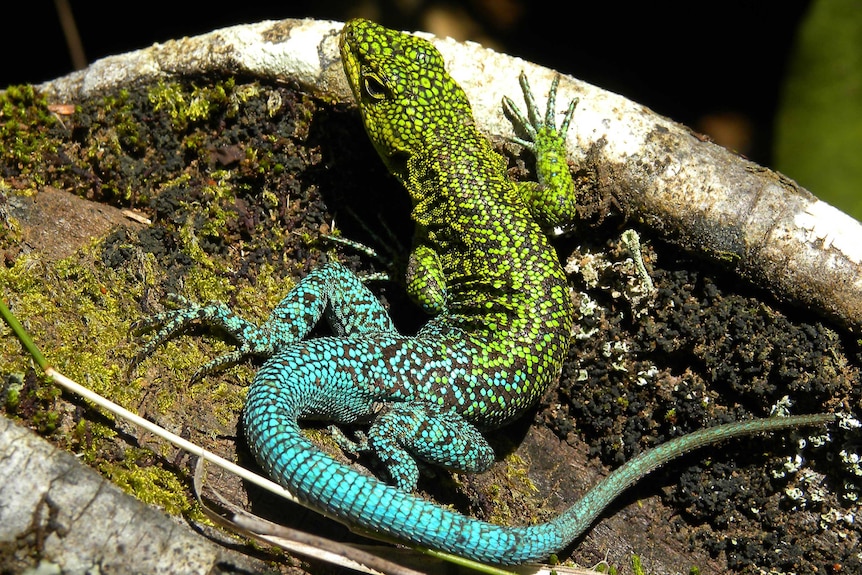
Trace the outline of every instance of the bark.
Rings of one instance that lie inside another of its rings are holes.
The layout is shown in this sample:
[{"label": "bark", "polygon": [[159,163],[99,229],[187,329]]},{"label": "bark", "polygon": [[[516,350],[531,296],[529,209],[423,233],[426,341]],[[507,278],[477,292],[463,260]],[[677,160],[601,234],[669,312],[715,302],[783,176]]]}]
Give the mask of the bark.
[{"label": "bark", "polygon": [[[770,292],[777,299],[817,311],[857,333],[862,327],[862,224],[824,202],[789,179],[719,147],[686,128],[620,96],[566,76],[561,80],[558,102],[581,98],[569,136],[570,159],[576,166],[595,172],[599,193],[611,194],[630,218],[652,228],[677,245],[734,269],[743,277]],[[341,23],[309,20],[286,20],[227,28],[193,38],[185,38],[99,61],[84,70],[43,85],[56,101],[75,101],[102,90],[170,76],[209,73],[249,74],[264,79],[293,82],[330,101],[352,103],[338,57],[337,38]],[[479,46],[430,37],[443,53],[451,73],[468,93],[480,128],[492,136],[511,136],[511,124],[501,115],[501,97],[520,95],[516,71],[525,69],[537,94],[545,94],[554,71]]]},{"label": "bark", "polygon": [[55,447],[32,432],[5,418],[0,418],[0,510],[0,562],[5,572],[22,572],[28,568],[54,569],[65,574],[103,573],[204,574],[262,571],[265,565],[205,538],[161,512],[129,496],[93,470],[83,465],[72,455]]}]

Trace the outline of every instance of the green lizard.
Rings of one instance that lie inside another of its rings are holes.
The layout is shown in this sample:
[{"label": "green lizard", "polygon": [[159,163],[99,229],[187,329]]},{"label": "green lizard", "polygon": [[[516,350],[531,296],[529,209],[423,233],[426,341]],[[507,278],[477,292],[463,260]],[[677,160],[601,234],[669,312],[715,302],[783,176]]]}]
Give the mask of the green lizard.
[{"label": "green lizard", "polygon": [[[551,88],[546,116],[539,114],[524,76],[521,81],[527,103],[525,118],[508,99],[506,104],[537,157],[538,183],[514,183],[507,177],[506,162],[477,130],[466,95],[445,70],[441,55],[427,40],[386,29],[363,19],[346,23],[339,39],[344,68],[371,141],[392,174],[401,181],[412,199],[415,236],[407,271],[407,290],[434,317],[414,336],[399,335],[383,307],[357,277],[336,262],[308,273],[274,310],[263,327],[244,320],[220,303],[167,312],[141,322],[137,328],[160,328],[142,351],[143,356],[190,322],[201,321],[221,326],[238,341],[237,349],[204,365],[201,374],[252,355],[266,357],[249,390],[243,418],[247,439],[261,467],[305,503],[347,523],[413,543],[488,562],[514,564],[543,558],[567,545],[584,532],[614,498],[648,472],[685,452],[732,436],[832,421],[830,414],[767,419],[710,428],[674,440],[645,453],[616,470],[577,503],[551,522],[525,527],[504,527],[469,518],[415,496],[419,459],[460,472],[481,472],[492,464],[495,454],[480,432],[504,425],[523,414],[560,375],[569,346],[574,311],[564,271],[543,230],[570,221],[575,215],[575,187],[566,163],[565,135],[575,107],[572,101],[558,131],[554,123],[556,80]],[[388,483],[344,467],[319,450],[301,434],[298,420],[323,419],[339,423],[371,421],[367,435],[354,447],[373,450],[388,470]],[[304,339],[323,315],[331,323],[335,336]]]}]

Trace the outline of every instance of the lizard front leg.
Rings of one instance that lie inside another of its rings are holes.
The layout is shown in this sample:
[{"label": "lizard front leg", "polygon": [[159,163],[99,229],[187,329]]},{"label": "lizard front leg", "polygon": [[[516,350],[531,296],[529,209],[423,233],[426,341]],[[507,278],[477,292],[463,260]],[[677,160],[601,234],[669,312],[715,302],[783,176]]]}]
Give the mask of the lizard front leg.
[{"label": "lizard front leg", "polygon": [[417,242],[411,252],[408,262],[405,281],[408,295],[427,313],[431,315],[439,315],[447,312],[446,295],[446,280],[441,267],[438,254],[431,248],[424,244]]},{"label": "lizard front leg", "polygon": [[503,97],[504,110],[511,120],[516,131],[525,134],[524,138],[516,137],[511,140],[530,150],[536,157],[537,182],[519,182],[517,186],[532,216],[545,231],[571,223],[576,215],[576,195],[575,184],[568,167],[565,138],[578,100],[574,98],[569,105],[559,129],[557,129],[555,119],[556,94],[559,82],[559,75],[555,76],[549,91],[546,112],[542,118],[526,76],[522,71],[519,78],[527,108],[527,116],[523,114],[510,97]]}]

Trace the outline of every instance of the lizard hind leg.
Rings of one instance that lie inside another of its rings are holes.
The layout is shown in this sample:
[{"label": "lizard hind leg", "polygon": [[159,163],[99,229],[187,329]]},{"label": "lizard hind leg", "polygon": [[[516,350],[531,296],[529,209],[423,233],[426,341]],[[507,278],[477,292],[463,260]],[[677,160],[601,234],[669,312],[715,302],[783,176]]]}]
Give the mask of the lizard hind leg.
[{"label": "lizard hind leg", "polygon": [[493,449],[475,427],[455,411],[432,404],[417,402],[391,403],[387,411],[377,418],[368,433],[368,443],[386,467],[393,483],[399,488],[409,493],[415,490],[419,475],[418,459],[458,472],[475,473],[486,471],[494,461]]},{"label": "lizard hind leg", "polygon": [[273,310],[264,324],[259,326],[241,317],[220,301],[199,305],[179,295],[170,296],[172,303],[181,307],[140,320],[131,326],[133,333],[155,332],[130,365],[132,369],[164,342],[196,323],[220,328],[237,342],[237,348],[206,363],[193,375],[193,381],[228,365],[236,364],[248,356],[268,358],[308,336],[321,317],[325,317],[335,334],[341,336],[396,333],[395,327],[385,308],[358,276],[336,261],[313,270],[292,288]]}]

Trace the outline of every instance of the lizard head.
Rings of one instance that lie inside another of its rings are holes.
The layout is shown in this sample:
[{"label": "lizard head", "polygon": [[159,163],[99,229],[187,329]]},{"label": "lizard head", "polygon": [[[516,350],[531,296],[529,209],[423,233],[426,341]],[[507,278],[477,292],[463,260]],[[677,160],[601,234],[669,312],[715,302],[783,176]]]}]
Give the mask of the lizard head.
[{"label": "lizard head", "polygon": [[427,40],[385,28],[368,20],[356,19],[346,23],[340,36],[340,49],[346,75],[362,116],[367,133],[389,170],[403,181],[407,179],[407,160],[414,154],[424,150],[429,140],[440,130],[450,129],[472,122],[472,112],[465,94],[445,70],[443,59],[438,50]]}]

